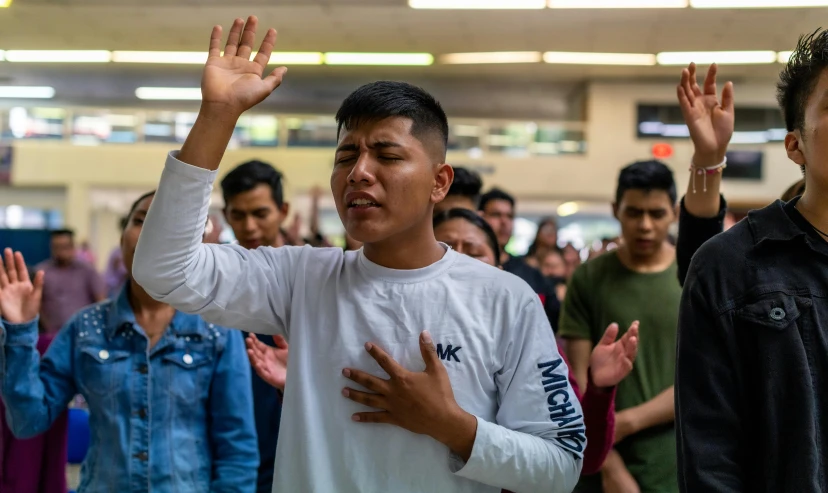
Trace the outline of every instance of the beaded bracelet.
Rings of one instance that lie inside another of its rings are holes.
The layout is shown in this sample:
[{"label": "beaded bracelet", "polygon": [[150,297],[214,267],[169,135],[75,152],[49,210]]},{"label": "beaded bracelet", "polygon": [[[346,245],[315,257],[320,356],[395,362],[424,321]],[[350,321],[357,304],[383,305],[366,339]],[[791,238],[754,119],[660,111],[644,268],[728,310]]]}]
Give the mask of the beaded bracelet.
[{"label": "beaded bracelet", "polygon": [[697,168],[693,163],[689,169],[691,173],[691,177],[693,188],[693,193],[696,193],[696,185],[695,180],[693,176],[693,171],[697,175],[704,175],[703,186],[703,191],[707,193],[706,181],[707,175],[711,175],[715,174],[722,173],[727,166],[727,160],[726,156],[722,162],[714,166],[703,168]]}]

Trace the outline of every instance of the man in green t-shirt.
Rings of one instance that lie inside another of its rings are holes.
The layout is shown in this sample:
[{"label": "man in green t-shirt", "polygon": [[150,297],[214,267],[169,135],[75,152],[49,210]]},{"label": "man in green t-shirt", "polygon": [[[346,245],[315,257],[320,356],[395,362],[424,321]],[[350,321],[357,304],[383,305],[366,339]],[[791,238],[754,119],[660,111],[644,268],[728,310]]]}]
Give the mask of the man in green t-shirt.
[{"label": "man in green t-shirt", "polygon": [[622,246],[581,266],[571,280],[561,313],[559,335],[568,339],[567,351],[572,370],[581,388],[587,388],[589,354],[611,322],[627,328],[635,321],[640,321],[640,340],[637,360],[631,374],[618,385],[616,401],[616,447],[609,455],[600,474],[582,479],[576,491],[585,492],[615,492],[667,493],[678,492],[676,469],[676,446],[673,423],[674,419],[673,385],[675,368],[676,332],[681,292],[678,282],[675,248],[667,241],[670,226],[676,219],[676,188],[672,172],[662,163],[655,161],[633,163],[621,171],[613,211],[622,228]]}]

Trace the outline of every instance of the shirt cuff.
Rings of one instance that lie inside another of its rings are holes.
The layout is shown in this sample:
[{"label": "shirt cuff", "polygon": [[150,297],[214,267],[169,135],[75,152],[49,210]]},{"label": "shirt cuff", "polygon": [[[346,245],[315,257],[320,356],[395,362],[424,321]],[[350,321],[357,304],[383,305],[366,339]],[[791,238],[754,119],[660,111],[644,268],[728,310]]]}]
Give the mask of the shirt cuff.
[{"label": "shirt cuff", "polygon": [[38,340],[38,324],[39,318],[38,317],[28,322],[17,324],[10,323],[4,319],[0,322],[0,338],[3,345],[14,345],[19,346],[36,345]]},{"label": "shirt cuff", "polygon": [[191,165],[183,162],[178,159],[179,151],[171,151],[168,155],[165,166],[166,171],[182,176],[188,180],[211,184],[215,181],[217,174],[217,170],[210,170]]},{"label": "shirt cuff", "polygon": [[477,428],[476,435],[472,451],[468,461],[464,461],[461,457],[451,452],[449,460],[449,465],[451,472],[468,479],[473,479],[480,476],[480,472],[487,469],[484,453],[493,449],[492,433],[499,427],[476,416],[477,422]]},{"label": "shirt cuff", "polygon": [[615,386],[610,389],[602,389],[594,385],[592,381],[591,373],[588,372],[588,381],[587,388],[584,390],[581,402],[585,403],[588,399],[591,404],[590,406],[582,405],[585,415],[588,411],[588,408],[593,407],[593,406],[599,409],[606,409],[610,406],[614,406],[614,402],[616,394],[617,386]]}]

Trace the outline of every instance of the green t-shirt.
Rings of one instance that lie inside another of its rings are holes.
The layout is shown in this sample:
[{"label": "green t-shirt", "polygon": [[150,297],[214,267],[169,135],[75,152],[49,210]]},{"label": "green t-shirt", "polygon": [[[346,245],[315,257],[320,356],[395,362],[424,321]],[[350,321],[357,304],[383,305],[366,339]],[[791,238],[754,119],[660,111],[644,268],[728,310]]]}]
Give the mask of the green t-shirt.
[{"label": "green t-shirt", "polygon": [[[620,411],[649,401],[674,384],[677,327],[681,290],[678,280],[676,262],[660,273],[637,273],[623,265],[615,252],[609,252],[581,266],[573,275],[561,312],[559,336],[572,339],[588,339],[597,344],[607,327],[614,322],[619,324],[622,335],[635,319],[640,321],[638,354],[632,372],[617,386],[616,409]],[[642,493],[667,493],[678,492],[674,425],[670,424],[649,429],[627,438],[616,446],[630,472],[638,482]],[[583,480],[576,491],[583,492],[600,491],[600,477],[593,477]]]}]

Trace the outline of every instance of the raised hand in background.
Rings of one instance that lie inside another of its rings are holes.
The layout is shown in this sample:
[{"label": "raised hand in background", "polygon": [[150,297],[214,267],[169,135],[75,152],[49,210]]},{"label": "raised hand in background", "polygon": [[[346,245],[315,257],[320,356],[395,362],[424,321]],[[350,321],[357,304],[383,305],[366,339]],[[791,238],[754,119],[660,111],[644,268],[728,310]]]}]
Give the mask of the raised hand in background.
[{"label": "raised hand in background", "polygon": [[9,323],[18,324],[28,322],[36,318],[40,310],[44,278],[44,271],[38,271],[32,283],[23,257],[20,252],[13,252],[9,247],[4,250],[5,265],[0,261],[0,316]]}]

